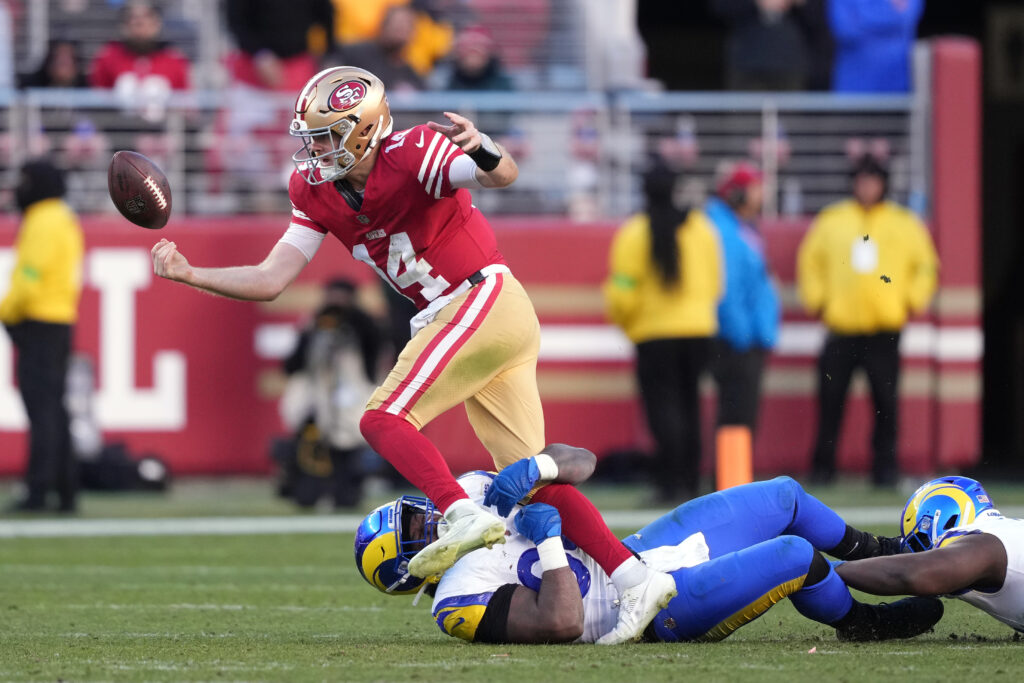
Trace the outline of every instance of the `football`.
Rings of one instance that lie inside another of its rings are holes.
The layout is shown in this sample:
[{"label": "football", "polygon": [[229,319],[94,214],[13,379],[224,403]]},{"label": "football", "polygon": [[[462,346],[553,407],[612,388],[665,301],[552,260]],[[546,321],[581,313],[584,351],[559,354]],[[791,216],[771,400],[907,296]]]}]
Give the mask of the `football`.
[{"label": "football", "polygon": [[172,208],[170,187],[166,176],[158,166],[144,155],[131,151],[118,151],[111,160],[108,172],[108,188],[111,199],[122,215],[134,224],[149,229],[160,229],[168,223]]}]

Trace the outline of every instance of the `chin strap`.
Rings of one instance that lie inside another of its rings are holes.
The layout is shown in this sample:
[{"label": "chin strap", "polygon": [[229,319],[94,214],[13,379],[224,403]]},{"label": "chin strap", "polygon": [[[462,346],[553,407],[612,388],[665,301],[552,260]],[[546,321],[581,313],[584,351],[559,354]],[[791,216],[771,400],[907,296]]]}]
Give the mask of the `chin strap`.
[{"label": "chin strap", "polygon": [[406,560],[401,563],[397,569],[403,574],[399,579],[386,588],[385,592],[390,593],[398,589],[407,582],[411,575],[408,571],[408,561]]},{"label": "chin strap", "polygon": [[428,582],[424,581],[416,595],[412,603],[412,606],[415,607],[417,606],[422,596],[425,592],[428,586]]},{"label": "chin strap", "polygon": [[941,515],[941,510],[937,510],[933,516],[932,521],[932,527],[930,531],[931,539],[931,547],[934,548],[939,536],[938,532]]}]

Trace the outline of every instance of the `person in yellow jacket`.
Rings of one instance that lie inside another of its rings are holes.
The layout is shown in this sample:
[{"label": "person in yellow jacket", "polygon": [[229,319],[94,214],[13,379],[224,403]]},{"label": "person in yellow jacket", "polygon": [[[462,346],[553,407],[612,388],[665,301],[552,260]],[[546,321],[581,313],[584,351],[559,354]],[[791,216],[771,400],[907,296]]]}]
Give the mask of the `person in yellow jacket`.
[{"label": "person in yellow jacket", "polygon": [[673,205],[674,173],[658,164],[643,178],[647,212],[630,217],[615,235],[610,253],[610,273],[603,287],[609,317],[636,344],[636,369],[640,391],[649,427],[657,446],[655,484],[659,501],[675,503],[698,494],[701,447],[698,381],[710,360],[712,340],[717,331],[717,305],[723,290],[720,249],[714,229],[699,212],[687,213]]},{"label": "person in yellow jacket", "polygon": [[379,34],[386,15],[394,6],[412,6],[415,11],[414,27],[412,37],[402,50],[402,57],[421,77],[426,77],[438,61],[449,53],[454,41],[454,29],[441,12],[431,12],[431,3],[414,2],[406,0],[332,0],[335,12],[334,40],[343,47],[357,43],[373,41]]},{"label": "person in yellow jacket", "polygon": [[899,475],[896,454],[898,413],[899,337],[909,314],[926,311],[936,288],[938,259],[927,229],[911,211],[885,199],[888,180],[887,169],[873,156],[864,156],[855,163],[853,171],[853,198],[826,207],[815,220],[799,247],[797,269],[799,295],[808,313],[821,318],[829,332],[818,362],[819,423],[812,461],[812,481],[829,484],[834,478],[836,445],[848,386],[854,369],[863,368],[869,381],[875,411],[872,480],[876,486],[894,486]]},{"label": "person in yellow jacket", "polygon": [[33,511],[46,509],[48,491],[55,489],[59,499],[59,511],[72,512],[76,507],[77,477],[70,439],[68,414],[64,405],[65,376],[71,351],[72,327],[77,320],[83,257],[83,236],[76,215],[63,200],[65,185],[62,173],[48,161],[38,160],[26,163],[22,168],[16,192],[17,203],[24,216],[15,244],[17,255],[8,291],[0,304],[0,320],[6,328],[17,352],[16,376],[30,425],[28,462],[25,475],[27,495],[11,505],[10,511]]}]

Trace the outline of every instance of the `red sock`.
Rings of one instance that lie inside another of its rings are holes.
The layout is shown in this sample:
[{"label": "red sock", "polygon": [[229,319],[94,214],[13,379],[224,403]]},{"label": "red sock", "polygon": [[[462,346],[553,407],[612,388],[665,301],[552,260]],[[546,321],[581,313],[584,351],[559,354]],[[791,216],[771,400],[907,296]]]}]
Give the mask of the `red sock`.
[{"label": "red sock", "polygon": [[633,555],[611,531],[592,502],[573,486],[565,484],[550,484],[538,490],[532,498],[532,502],[544,502],[557,508],[562,518],[562,530],[567,537],[595,560],[610,577],[611,573]]},{"label": "red sock", "polygon": [[380,410],[371,410],[364,413],[360,423],[360,430],[370,446],[390,463],[414,486],[419,489],[443,512],[456,500],[469,497],[456,481],[439,450],[411,424],[404,419]]}]

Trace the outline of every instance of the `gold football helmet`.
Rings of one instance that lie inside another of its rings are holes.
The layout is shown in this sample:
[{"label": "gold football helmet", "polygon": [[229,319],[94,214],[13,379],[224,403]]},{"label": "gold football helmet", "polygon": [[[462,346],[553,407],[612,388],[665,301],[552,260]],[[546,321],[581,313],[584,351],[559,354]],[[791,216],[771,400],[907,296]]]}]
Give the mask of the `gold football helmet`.
[{"label": "gold football helmet", "polygon": [[[379,78],[365,70],[349,66],[338,66],[322,71],[308,81],[297,98],[289,133],[302,139],[303,147],[291,156],[299,173],[309,184],[316,185],[341,179],[354,168],[381,139],[392,131],[393,123],[383,83]],[[313,143],[330,143],[316,146],[321,150],[318,154]]]}]

